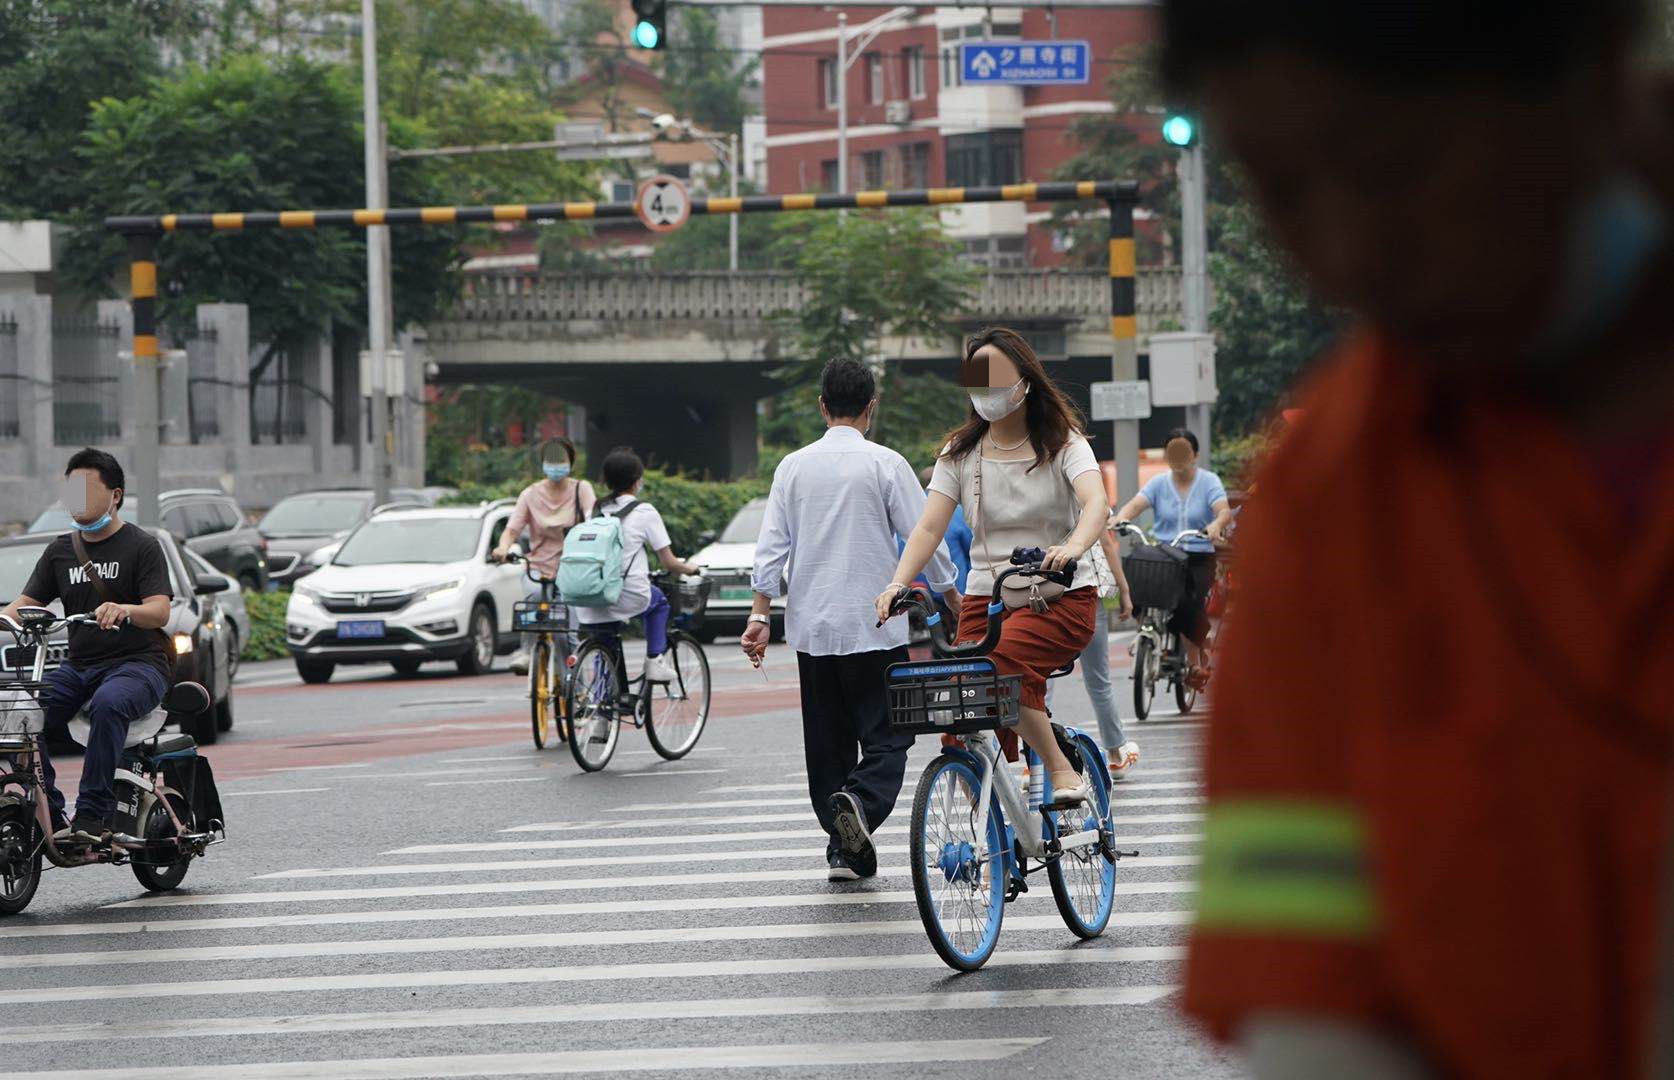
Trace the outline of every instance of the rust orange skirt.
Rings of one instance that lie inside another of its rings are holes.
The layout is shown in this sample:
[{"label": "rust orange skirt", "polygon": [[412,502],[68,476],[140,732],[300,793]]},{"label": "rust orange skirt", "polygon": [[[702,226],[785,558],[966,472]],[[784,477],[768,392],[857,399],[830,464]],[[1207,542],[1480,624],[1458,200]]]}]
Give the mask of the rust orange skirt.
[{"label": "rust orange skirt", "polygon": [[[1090,586],[1066,592],[1041,614],[1024,607],[1003,612],[1001,638],[990,656],[1001,674],[1021,676],[1021,705],[1045,711],[1046,676],[1078,657],[1092,638],[1099,606],[1096,588]],[[960,614],[959,642],[979,641],[986,631],[988,596],[966,596]],[[1015,735],[1010,730],[1001,733],[1008,758],[1015,759]]]}]

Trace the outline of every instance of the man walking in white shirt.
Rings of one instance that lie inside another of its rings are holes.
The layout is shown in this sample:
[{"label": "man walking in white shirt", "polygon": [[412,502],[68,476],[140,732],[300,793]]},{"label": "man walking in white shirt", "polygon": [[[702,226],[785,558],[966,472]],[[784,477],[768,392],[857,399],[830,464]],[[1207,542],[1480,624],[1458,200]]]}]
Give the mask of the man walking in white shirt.
[{"label": "man walking in white shirt", "polygon": [[[911,737],[894,734],[889,727],[885,672],[890,664],[908,659],[906,619],[896,619],[878,628],[872,600],[888,583],[897,559],[897,537],[909,536],[927,500],[909,464],[898,453],[865,439],[876,404],[876,382],[870,370],[858,361],[830,360],[822,373],[820,407],[829,429],[821,439],[785,457],[776,470],[756,551],[752,583],[756,596],[742,647],[755,663],[765,654],[770,632],[769,602],[788,586],[785,620],[787,641],[797,652],[809,790],[815,813],[831,839],[827,851],[830,881],[846,881],[875,875],[878,866],[870,834],[891,814],[900,791]],[[943,544],[926,567],[926,578],[959,610],[954,567]]]}]

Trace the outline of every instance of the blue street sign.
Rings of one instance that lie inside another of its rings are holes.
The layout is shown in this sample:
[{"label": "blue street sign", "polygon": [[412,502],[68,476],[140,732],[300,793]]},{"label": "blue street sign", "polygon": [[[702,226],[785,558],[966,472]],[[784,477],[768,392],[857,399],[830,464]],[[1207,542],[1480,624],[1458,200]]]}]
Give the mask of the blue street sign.
[{"label": "blue street sign", "polygon": [[1055,40],[1051,41],[991,41],[961,42],[960,49],[962,79],[967,84],[1041,85],[1082,84],[1089,83],[1090,55],[1089,42],[1082,40]]}]

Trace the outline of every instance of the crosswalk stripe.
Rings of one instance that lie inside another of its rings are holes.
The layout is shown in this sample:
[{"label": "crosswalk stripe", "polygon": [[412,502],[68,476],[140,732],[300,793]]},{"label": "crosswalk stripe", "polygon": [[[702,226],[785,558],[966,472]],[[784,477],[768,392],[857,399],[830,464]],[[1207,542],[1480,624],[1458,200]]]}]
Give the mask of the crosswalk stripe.
[{"label": "crosswalk stripe", "polygon": [[542,1076],[604,1072],[678,1071],[773,1067],[806,1069],[823,1066],[961,1061],[992,1061],[1007,1058],[1045,1042],[1045,1037],[881,1042],[774,1044],[646,1048],[321,1060],[202,1066],[175,1065],[41,1071],[8,1075],[33,1080],[312,1080],[325,1075],[335,1080],[404,1080],[417,1077],[444,1079],[491,1076]]},{"label": "crosswalk stripe", "polygon": [[[738,977],[914,970],[947,970],[942,959],[927,948],[909,955],[686,961],[477,969],[448,968],[424,971],[303,976],[278,976],[143,983],[126,983],[0,990],[0,1006],[133,999],[229,996],[262,993],[314,993],[434,987],[494,986],[680,979],[722,979]],[[987,967],[1058,967],[1089,964],[1180,962],[1186,949],[1178,946],[1134,946],[1113,948],[1088,947],[1034,950],[999,950],[989,961]]]},{"label": "crosswalk stripe", "polygon": [[[294,927],[421,922],[462,922],[483,920],[591,915],[629,916],[652,913],[800,908],[850,908],[915,903],[913,892],[894,890],[890,891],[829,893],[783,893],[757,896],[665,897],[643,900],[578,901],[540,904],[512,904],[470,907],[405,908],[365,911],[334,911],[282,915],[168,919],[26,925],[0,924],[0,939],[21,939],[173,933],[196,933]],[[1196,882],[1115,882],[1115,895],[1190,894],[1196,892]]]},{"label": "crosswalk stripe", "polygon": [[[273,880],[338,877],[367,877],[422,874],[443,874],[635,865],[658,865],[690,863],[696,858],[691,852],[660,852],[651,854],[588,856],[549,859],[460,862],[295,869],[255,875],[255,880]],[[734,851],[702,852],[704,862],[795,859],[825,859],[826,846],[773,849],[754,848]],[[1142,867],[1196,865],[1198,856],[1143,856],[1123,860],[1124,867]],[[908,849],[900,845],[879,845],[875,849],[880,856],[905,854]]]},{"label": "crosswalk stripe", "polygon": [[[464,852],[500,852],[642,847],[671,847],[751,840],[800,840],[828,837],[822,829],[750,831],[639,837],[582,837],[554,840],[517,840],[413,845],[381,852],[388,856]],[[1195,832],[1181,834],[1118,836],[1117,844],[1171,844],[1200,842],[1202,833]],[[877,830],[872,836],[907,836],[909,829],[907,825],[890,825]]]},{"label": "crosswalk stripe", "polygon": [[[469,882],[400,886],[278,890],[251,892],[160,895],[106,904],[103,909],[142,909],[299,903],[318,903],[445,896],[514,894],[634,889],[664,889],[778,882],[826,882],[828,872],[824,866],[790,869],[623,876],[602,878],[548,879],[501,882]],[[1161,887],[1181,884],[1177,882],[1126,882],[1118,879],[1117,892],[1174,891]],[[907,873],[892,874],[886,866],[875,881],[879,884],[908,884]],[[1120,866],[1129,866],[1134,860],[1123,859]]]},{"label": "crosswalk stripe", "polygon": [[[208,1017],[176,1020],[154,1019],[145,1023],[145,1039],[312,1034],[342,1032],[565,1023],[618,1022],[628,1017],[647,1016],[662,1019],[696,1019],[916,1012],[950,1012],[1005,1009],[1096,1007],[1150,1004],[1176,991],[1176,985],[976,991],[886,995],[832,995],[604,1002],[481,1008],[460,1008],[382,1012],[355,1012],[265,1017]],[[0,1045],[65,1042],[122,1038],[134,1034],[131,1021],[64,1023],[0,1027]]]},{"label": "crosswalk stripe", "polygon": [[[656,811],[696,811],[700,812],[731,808],[760,808],[790,806],[808,806],[808,800],[805,796],[801,798],[721,800],[698,802],[636,804],[606,809],[606,813],[626,813]],[[1164,797],[1118,798],[1112,799],[1112,809],[1119,811],[1122,806],[1185,804],[1200,804],[1205,800],[1199,796],[1170,796]],[[1128,787],[1125,782],[1120,789]]]},{"label": "crosswalk stripe", "polygon": [[[920,919],[904,920],[650,928],[611,930],[559,931],[545,933],[272,943],[10,955],[2,958],[11,970],[40,970],[75,967],[272,960],[309,957],[394,956],[499,950],[523,950],[673,944],[688,942],[776,941],[910,935],[925,933]],[[1193,911],[1156,911],[1113,913],[1112,926],[1183,926],[1194,921]],[[1006,918],[1005,925],[1012,930],[1050,930],[1064,927],[1059,915],[1034,915]]]},{"label": "crosswalk stripe", "polygon": [[[740,794],[807,791],[807,784],[786,783],[775,784],[724,786],[707,789],[701,794]],[[1120,783],[1118,791],[1126,791],[1195,789],[1203,786],[1200,780],[1185,781],[1125,781]],[[917,789],[916,779],[907,779],[902,786],[902,792]]]},{"label": "crosswalk stripe", "polygon": [[[501,834],[564,832],[612,832],[651,828],[703,827],[780,822],[810,822],[813,810],[805,807],[802,812],[695,817],[681,816],[658,818],[645,818],[627,821],[601,822],[591,820],[535,823],[500,829]],[[1121,825],[1202,822],[1203,814],[1198,812],[1137,815],[1121,814],[1117,821]]]}]

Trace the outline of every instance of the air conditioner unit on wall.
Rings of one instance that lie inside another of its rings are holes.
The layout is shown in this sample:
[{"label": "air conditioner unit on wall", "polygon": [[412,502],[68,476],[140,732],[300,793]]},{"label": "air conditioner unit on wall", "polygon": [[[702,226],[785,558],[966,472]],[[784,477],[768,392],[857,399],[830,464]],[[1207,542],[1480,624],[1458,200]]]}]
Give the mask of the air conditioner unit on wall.
[{"label": "air conditioner unit on wall", "polygon": [[911,106],[908,100],[892,100],[885,103],[885,121],[894,124],[908,124],[911,120]]}]

